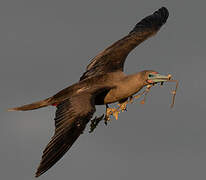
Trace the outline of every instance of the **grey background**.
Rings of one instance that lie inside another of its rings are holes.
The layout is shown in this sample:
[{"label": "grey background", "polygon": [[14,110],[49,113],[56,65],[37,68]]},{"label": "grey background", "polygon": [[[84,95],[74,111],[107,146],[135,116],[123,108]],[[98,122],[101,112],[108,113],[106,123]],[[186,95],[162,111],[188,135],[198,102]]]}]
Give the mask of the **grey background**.
[{"label": "grey background", "polygon": [[[110,0],[98,1],[38,0],[32,1],[0,0],[0,94],[1,98],[0,107],[1,124],[0,129],[0,179],[9,180],[13,179],[24,180],[34,179],[34,173],[39,163],[44,148],[53,134],[53,121],[55,109],[51,107],[29,112],[6,112],[7,108],[32,102],[50,96],[77,81],[92,57],[112,43],[127,34],[139,20],[155,11],[162,6],[166,6],[171,13],[167,23],[156,36],[148,40],[130,54],[125,65],[125,73],[133,73],[145,69],[154,69],[163,74],[171,73],[176,79],[181,80],[174,109],[170,109],[171,96],[170,91],[174,84],[165,84],[164,88],[157,87],[153,88],[144,106],[137,101],[128,107],[128,111],[120,114],[119,121],[113,120],[106,128],[103,123],[90,135],[87,129],[70,150],[53,168],[39,178],[43,180],[70,179],[76,180],[83,179],[99,180],[108,179],[175,180],[201,180],[206,178],[206,147],[205,92],[206,88],[205,81],[205,34],[206,30],[205,19],[205,1],[185,1],[173,0],[168,2],[159,0],[153,1],[140,0],[132,1],[122,1]],[[104,111],[104,107],[98,107],[97,115]]]}]

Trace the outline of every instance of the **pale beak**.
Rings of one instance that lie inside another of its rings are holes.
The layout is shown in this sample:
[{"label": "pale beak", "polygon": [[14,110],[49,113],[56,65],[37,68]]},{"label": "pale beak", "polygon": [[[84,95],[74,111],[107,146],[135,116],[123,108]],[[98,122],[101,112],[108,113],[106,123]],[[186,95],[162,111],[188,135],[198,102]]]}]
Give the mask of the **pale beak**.
[{"label": "pale beak", "polygon": [[155,83],[168,81],[170,78],[171,77],[163,75],[157,74],[153,74],[152,77],[148,77],[148,82]]}]

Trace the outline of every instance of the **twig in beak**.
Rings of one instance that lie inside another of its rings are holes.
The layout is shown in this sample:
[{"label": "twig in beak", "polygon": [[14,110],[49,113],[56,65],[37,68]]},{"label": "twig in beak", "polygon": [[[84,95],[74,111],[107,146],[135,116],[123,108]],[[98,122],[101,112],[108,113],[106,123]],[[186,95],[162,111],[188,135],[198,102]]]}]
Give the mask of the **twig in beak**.
[{"label": "twig in beak", "polygon": [[144,97],[144,99],[139,103],[144,104],[145,104],[147,94],[148,94],[152,86],[155,86],[153,84],[151,85],[147,85],[146,89],[143,91]]},{"label": "twig in beak", "polygon": [[146,89],[141,93],[136,95],[137,96],[133,96],[128,102],[132,103],[133,101],[133,99],[137,99],[141,97],[143,95],[144,95],[144,99],[141,101],[139,102],[142,104],[144,104],[146,99],[146,96],[150,90],[150,88],[154,85],[152,84],[148,85],[147,85]]},{"label": "twig in beak", "polygon": [[[163,84],[165,82],[176,82],[176,85],[175,90],[172,90],[172,96],[173,94],[172,98],[172,102],[170,106],[172,108],[174,107],[176,94],[179,83],[178,80],[174,80],[170,78],[172,78],[172,75],[169,74],[167,78],[164,79],[164,81],[163,83],[163,81],[161,82],[160,83],[161,87]],[[143,104],[145,103],[147,94],[148,94],[151,88],[152,87],[156,85],[158,83],[153,83],[155,84],[151,84],[147,85],[146,89],[141,93],[135,96],[132,97],[135,99],[136,99],[142,96],[143,94],[144,96],[144,97],[142,101],[139,103]],[[132,100],[128,101],[131,102],[132,102]]]},{"label": "twig in beak", "polygon": [[176,85],[175,90],[172,91],[172,96],[173,94],[172,99],[172,103],[170,107],[173,108],[174,107],[176,92],[179,84],[178,80],[171,80],[171,78],[166,82],[176,82]]}]

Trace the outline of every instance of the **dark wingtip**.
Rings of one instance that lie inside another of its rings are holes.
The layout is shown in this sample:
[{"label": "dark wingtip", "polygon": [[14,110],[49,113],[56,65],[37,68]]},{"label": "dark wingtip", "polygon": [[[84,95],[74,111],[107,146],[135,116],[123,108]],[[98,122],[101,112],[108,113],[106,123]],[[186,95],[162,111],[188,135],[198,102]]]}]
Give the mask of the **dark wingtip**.
[{"label": "dark wingtip", "polygon": [[42,175],[45,171],[41,172],[42,171],[37,170],[35,174],[35,178],[37,178]]},{"label": "dark wingtip", "polygon": [[167,8],[165,7],[161,7],[161,8],[154,12],[153,14],[146,17],[139,22],[138,22],[134,28],[130,33],[143,29],[148,28],[155,28],[157,30],[164,24],[165,24],[169,16],[169,12]]},{"label": "dark wingtip", "polygon": [[165,24],[169,16],[169,12],[167,8],[165,7],[163,7],[161,8],[154,13],[154,15],[159,16],[160,16],[159,20],[160,24],[161,25]]},{"label": "dark wingtip", "polygon": [[35,174],[35,178],[38,178],[40,175],[41,174]]},{"label": "dark wingtip", "polygon": [[41,165],[40,165],[37,170],[35,174],[36,179],[37,178],[46,172],[49,168],[43,169],[42,169]]}]

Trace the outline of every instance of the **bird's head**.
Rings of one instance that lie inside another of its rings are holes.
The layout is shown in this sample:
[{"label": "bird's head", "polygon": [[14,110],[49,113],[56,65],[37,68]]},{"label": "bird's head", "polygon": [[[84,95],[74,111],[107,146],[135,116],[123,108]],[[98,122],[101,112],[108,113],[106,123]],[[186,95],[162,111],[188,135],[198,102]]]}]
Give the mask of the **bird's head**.
[{"label": "bird's head", "polygon": [[144,85],[159,83],[162,83],[169,80],[171,77],[170,75],[162,75],[157,72],[157,71],[150,70],[146,70],[141,72],[140,72],[144,82]]},{"label": "bird's head", "polygon": [[[149,91],[151,87],[158,83],[161,83],[162,86],[165,81],[169,82],[174,82],[176,83],[176,87],[174,91],[172,91],[172,95],[173,93],[171,108],[174,106],[175,97],[178,86],[178,80],[172,79],[172,76],[170,74],[166,75],[162,75],[155,71],[151,70],[145,70],[136,74],[138,81],[141,85],[141,89],[142,88],[145,86],[146,86],[146,90],[144,90],[142,94],[144,94],[146,95]],[[144,100],[141,102],[144,103],[145,99],[144,97]]]}]

